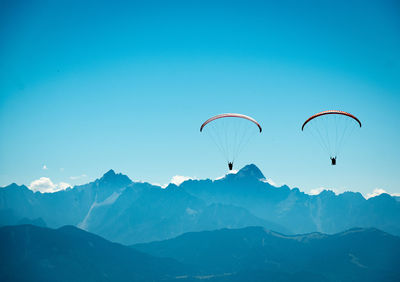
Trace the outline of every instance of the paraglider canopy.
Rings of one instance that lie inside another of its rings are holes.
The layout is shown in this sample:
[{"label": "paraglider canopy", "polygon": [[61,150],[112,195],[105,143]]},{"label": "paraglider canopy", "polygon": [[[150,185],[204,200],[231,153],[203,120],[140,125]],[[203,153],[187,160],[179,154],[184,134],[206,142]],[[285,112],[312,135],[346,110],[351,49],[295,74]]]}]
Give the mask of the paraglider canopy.
[{"label": "paraglider canopy", "polygon": [[305,121],[302,126],[302,132],[304,129],[305,125],[311,121],[312,120],[318,117],[325,115],[334,114],[347,116],[354,119],[354,120],[358,122],[358,123],[361,128],[362,125],[359,119],[353,115],[349,113],[342,111],[328,110],[330,111],[324,111],[316,114],[312,116]]},{"label": "paraglider canopy", "polygon": [[212,117],[206,120],[200,127],[200,132],[205,132],[209,135],[228,163],[229,170],[233,170],[233,164],[236,158],[250,140],[257,132],[262,133],[262,128],[256,120],[246,115],[234,113],[224,113]]},{"label": "paraglider canopy", "polygon": [[254,123],[258,126],[260,133],[262,132],[262,129],[259,123],[254,119],[248,116],[240,114],[232,113],[226,113],[224,114],[220,114],[212,117],[207,120],[202,124],[200,128],[200,132],[202,132],[203,128],[209,123],[213,121],[221,118],[232,117],[241,118],[246,119]]}]

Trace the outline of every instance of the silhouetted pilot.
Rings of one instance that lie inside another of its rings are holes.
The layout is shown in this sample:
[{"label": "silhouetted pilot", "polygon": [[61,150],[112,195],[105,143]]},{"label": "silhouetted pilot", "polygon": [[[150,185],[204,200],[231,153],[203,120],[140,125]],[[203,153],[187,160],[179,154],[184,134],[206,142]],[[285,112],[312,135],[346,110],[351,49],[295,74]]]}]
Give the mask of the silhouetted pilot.
[{"label": "silhouetted pilot", "polygon": [[232,162],[228,162],[229,171],[230,170],[234,169],[233,168],[233,163]]},{"label": "silhouetted pilot", "polygon": [[332,163],[330,164],[335,165],[336,165],[336,157],[337,156],[333,157],[330,158]]}]

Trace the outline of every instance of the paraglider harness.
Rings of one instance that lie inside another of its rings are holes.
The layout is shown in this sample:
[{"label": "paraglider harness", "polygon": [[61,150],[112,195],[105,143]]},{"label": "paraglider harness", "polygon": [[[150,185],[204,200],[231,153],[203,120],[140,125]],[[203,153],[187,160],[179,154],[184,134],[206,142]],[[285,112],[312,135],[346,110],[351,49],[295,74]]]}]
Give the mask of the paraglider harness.
[{"label": "paraglider harness", "polygon": [[233,162],[228,162],[229,171],[230,170],[234,169],[233,168]]},{"label": "paraglider harness", "polygon": [[337,156],[333,157],[330,158],[332,163],[330,164],[332,165],[336,165],[336,157]]}]

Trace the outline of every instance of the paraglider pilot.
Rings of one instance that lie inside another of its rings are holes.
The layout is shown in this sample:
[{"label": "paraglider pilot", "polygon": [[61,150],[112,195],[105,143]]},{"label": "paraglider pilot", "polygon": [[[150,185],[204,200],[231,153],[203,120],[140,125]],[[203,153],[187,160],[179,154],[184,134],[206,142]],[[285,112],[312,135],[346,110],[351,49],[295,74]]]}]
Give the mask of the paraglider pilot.
[{"label": "paraglider pilot", "polygon": [[234,169],[233,168],[233,162],[228,162],[229,171],[230,170]]},{"label": "paraglider pilot", "polygon": [[337,156],[333,157],[330,158],[332,163],[330,164],[335,165],[336,165],[336,157]]}]

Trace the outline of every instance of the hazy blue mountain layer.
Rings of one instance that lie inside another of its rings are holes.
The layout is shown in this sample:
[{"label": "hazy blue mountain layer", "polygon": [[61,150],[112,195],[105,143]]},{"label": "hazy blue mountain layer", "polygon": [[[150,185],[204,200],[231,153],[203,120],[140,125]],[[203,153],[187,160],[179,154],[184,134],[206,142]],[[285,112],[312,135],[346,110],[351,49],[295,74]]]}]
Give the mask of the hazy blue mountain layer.
[{"label": "hazy blue mountain layer", "polygon": [[129,244],[172,238],[186,232],[210,230],[225,228],[240,228],[248,226],[260,226],[286,234],[316,232],[335,233],[355,227],[374,227],[395,235],[400,235],[400,202],[394,197],[384,194],[366,200],[360,193],[347,192],[336,196],[332,191],[325,191],[318,195],[312,196],[286,186],[276,187],[266,183],[264,175],[255,165],[248,165],[235,174],[229,174],[218,180],[187,180],[179,186],[171,184],[164,189],[147,183],[133,182],[126,176],[110,170],[100,178],[90,183],[54,193],[34,193],[25,186],[13,184],[0,189],[0,225],[28,223],[55,228],[65,225],[73,225],[102,236],[112,241]]},{"label": "hazy blue mountain layer", "polygon": [[225,274],[225,280],[269,281],[270,279],[280,281],[399,281],[400,275],[400,238],[373,228],[364,229],[359,228],[332,235],[317,233],[289,236],[266,230],[260,227],[248,227],[243,229],[226,229],[185,234],[173,239],[162,241],[135,245],[131,247],[159,257],[170,257],[201,271],[205,274]]},{"label": "hazy blue mountain layer", "polygon": [[265,177],[254,164],[243,167],[237,174],[228,174],[225,178],[218,181],[202,180],[190,180],[181,184],[180,188],[208,203],[220,203],[243,207],[258,217],[281,224],[295,234],[312,232],[337,233],[355,227],[374,227],[396,235],[400,235],[400,204],[395,198],[387,194],[383,194],[366,200],[360,193],[352,192],[347,192],[337,195],[331,191],[324,191],[318,195],[313,196],[302,192],[296,188],[291,189],[287,186],[275,187],[265,182]]},{"label": "hazy blue mountain layer", "polygon": [[175,276],[186,275],[190,269],[172,259],[156,258],[122,245],[110,242],[96,235],[84,231],[72,226],[65,226],[55,230],[28,225],[20,225],[18,226],[8,226],[0,228],[0,281],[113,281],[157,281],[172,280]]},{"label": "hazy blue mountain layer", "polygon": [[178,237],[164,241],[136,245],[130,247],[110,242],[98,236],[71,226],[65,226],[58,229],[52,229],[28,225],[0,227],[0,281],[182,281],[258,281],[345,281],[385,281],[390,282],[398,281],[400,274],[400,238],[372,228],[366,229],[353,229],[333,235],[314,233],[288,236],[258,227],[249,227],[241,229],[225,229],[184,234]]}]

